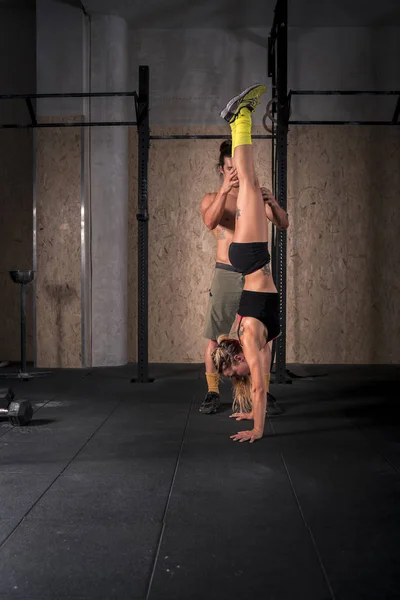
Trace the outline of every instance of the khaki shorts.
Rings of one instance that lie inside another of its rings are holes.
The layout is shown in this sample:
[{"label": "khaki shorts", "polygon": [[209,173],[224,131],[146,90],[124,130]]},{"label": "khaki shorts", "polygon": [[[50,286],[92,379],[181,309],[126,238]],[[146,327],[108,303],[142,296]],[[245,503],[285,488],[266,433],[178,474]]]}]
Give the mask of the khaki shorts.
[{"label": "khaki shorts", "polygon": [[234,323],[238,308],[244,283],[244,278],[241,273],[221,267],[219,262],[217,263],[211,284],[208,305],[205,320],[205,326],[203,335],[206,339],[217,340],[218,336],[222,334],[229,334]]}]

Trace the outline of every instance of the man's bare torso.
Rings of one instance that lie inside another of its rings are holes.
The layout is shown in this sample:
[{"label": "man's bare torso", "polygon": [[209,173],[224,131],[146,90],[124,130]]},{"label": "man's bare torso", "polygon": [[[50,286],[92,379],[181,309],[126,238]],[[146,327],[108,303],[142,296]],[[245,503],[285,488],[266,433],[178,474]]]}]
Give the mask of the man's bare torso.
[{"label": "man's bare torso", "polygon": [[[216,255],[216,262],[222,262],[220,263],[230,264],[229,255],[228,257],[229,247],[233,239],[235,224],[237,201],[237,194],[228,194],[225,205],[225,209],[219,224],[212,232],[217,242]],[[215,198],[216,193],[212,194]]]}]

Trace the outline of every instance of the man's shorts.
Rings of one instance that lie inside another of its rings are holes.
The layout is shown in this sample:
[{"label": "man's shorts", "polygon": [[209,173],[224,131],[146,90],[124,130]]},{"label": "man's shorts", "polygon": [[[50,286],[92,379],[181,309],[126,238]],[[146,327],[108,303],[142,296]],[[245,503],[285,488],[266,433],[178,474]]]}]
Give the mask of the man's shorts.
[{"label": "man's shorts", "polygon": [[211,285],[207,310],[205,320],[205,326],[203,336],[207,339],[216,340],[220,334],[229,334],[234,323],[239,305],[242,291],[244,284],[244,276],[238,272],[230,265],[217,262]]}]

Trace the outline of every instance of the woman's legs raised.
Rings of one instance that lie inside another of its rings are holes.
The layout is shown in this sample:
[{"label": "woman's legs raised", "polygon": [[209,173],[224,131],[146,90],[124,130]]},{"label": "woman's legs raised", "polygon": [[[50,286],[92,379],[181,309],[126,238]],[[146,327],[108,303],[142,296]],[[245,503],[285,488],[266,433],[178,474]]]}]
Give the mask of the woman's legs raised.
[{"label": "woman's legs raised", "polygon": [[239,185],[235,230],[233,241],[238,243],[259,242],[265,242],[268,238],[268,222],[266,216],[264,203],[254,166],[252,141],[251,136],[252,119],[250,110],[245,107],[240,110],[238,115],[231,125],[234,142],[232,146],[233,160],[238,173]]}]

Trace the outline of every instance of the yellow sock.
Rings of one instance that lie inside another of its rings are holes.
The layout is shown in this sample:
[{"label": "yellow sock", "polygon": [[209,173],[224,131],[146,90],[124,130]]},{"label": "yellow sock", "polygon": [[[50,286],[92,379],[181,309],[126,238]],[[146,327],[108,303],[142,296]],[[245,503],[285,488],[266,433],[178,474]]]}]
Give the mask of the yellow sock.
[{"label": "yellow sock", "polygon": [[236,119],[235,142],[235,147],[242,145],[251,145],[252,143],[251,133],[252,129],[252,122],[251,113],[249,109],[244,106],[240,111]]},{"label": "yellow sock", "polygon": [[232,144],[232,149],[231,154],[233,159],[235,146],[236,136],[236,119],[234,119],[232,123],[230,123],[231,130]]},{"label": "yellow sock", "polygon": [[206,373],[206,377],[208,388],[208,392],[213,392],[219,394],[219,374],[217,373]]}]

